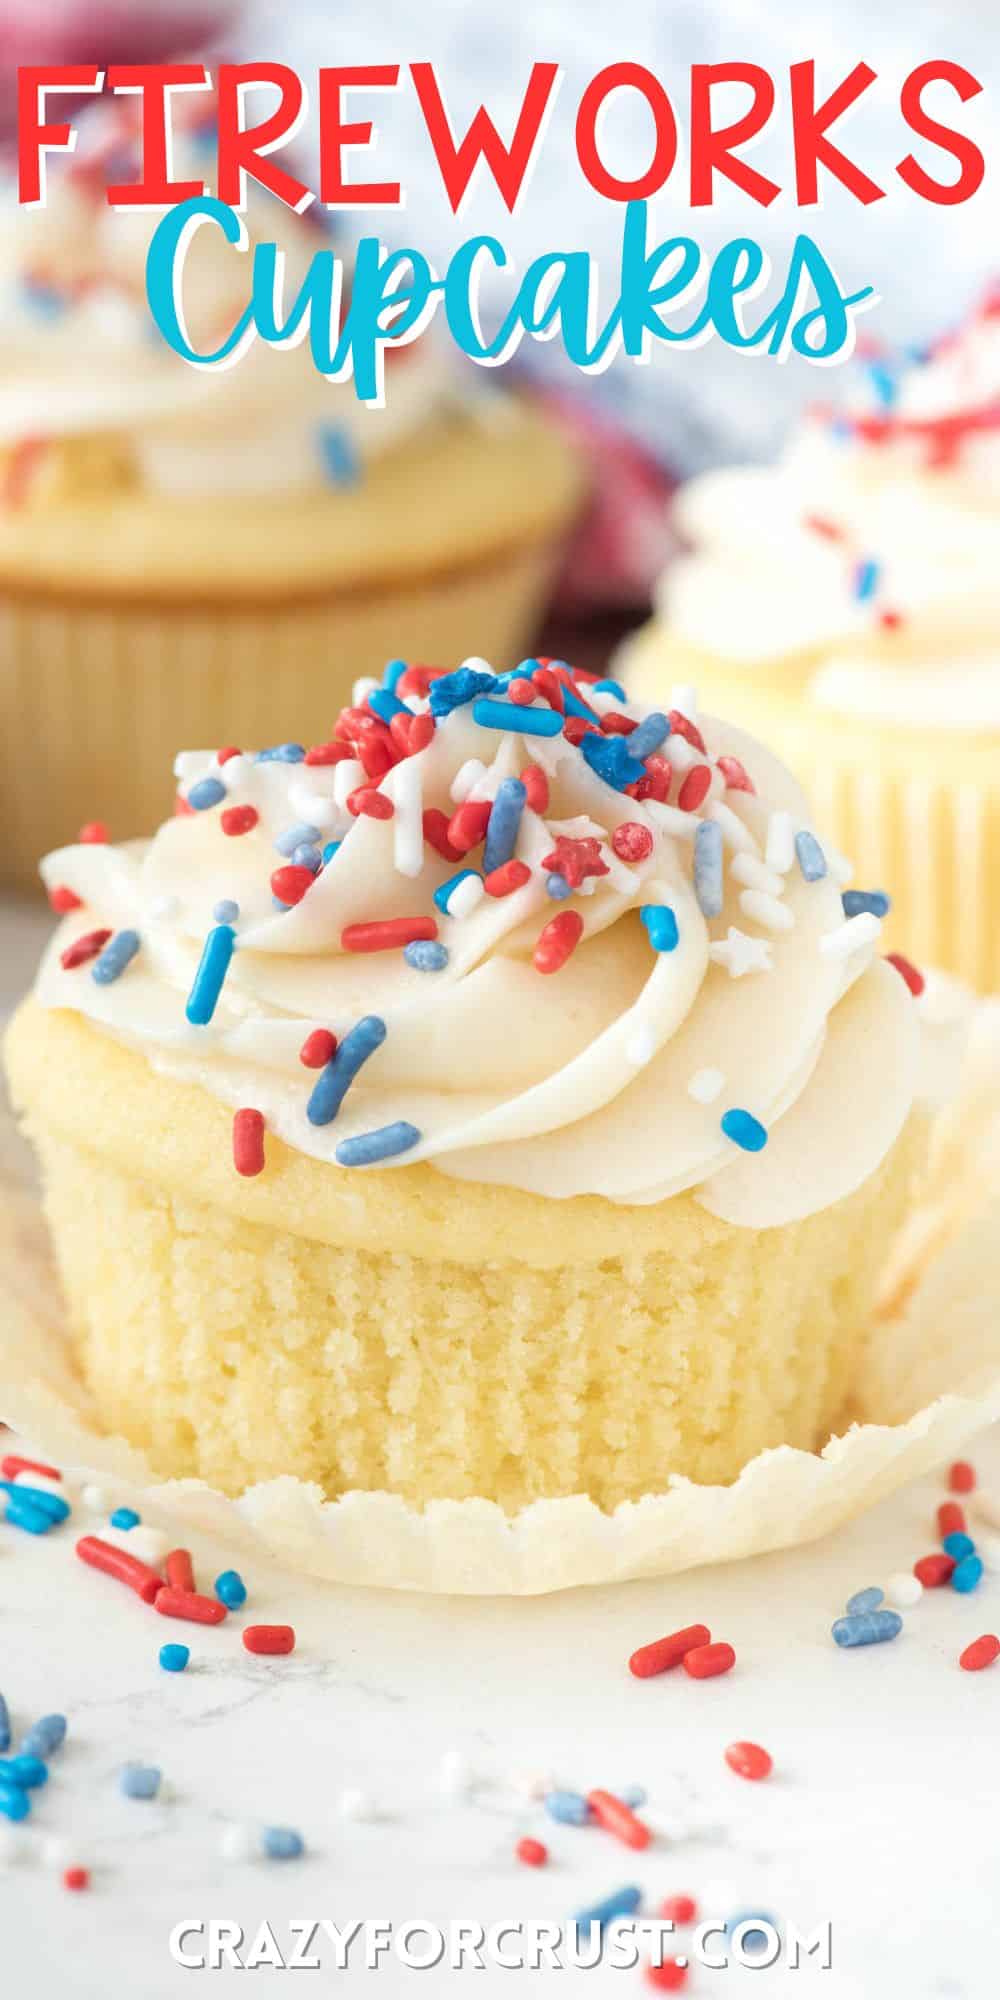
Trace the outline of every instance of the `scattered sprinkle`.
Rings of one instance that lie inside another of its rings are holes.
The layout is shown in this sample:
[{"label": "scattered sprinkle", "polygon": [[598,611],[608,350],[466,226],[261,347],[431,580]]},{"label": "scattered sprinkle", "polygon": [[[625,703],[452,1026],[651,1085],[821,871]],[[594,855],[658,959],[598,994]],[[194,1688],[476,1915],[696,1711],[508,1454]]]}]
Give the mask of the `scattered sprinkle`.
[{"label": "scattered sprinkle", "polygon": [[186,1018],[192,1025],[205,1026],[212,1020],[236,944],[235,933],[230,925],[219,925],[209,931],[186,1005]]},{"label": "scattered sprinkle", "polygon": [[412,968],[422,972],[437,972],[445,969],[449,961],[449,951],[441,942],[430,940],[417,940],[405,946],[403,954],[405,962]]},{"label": "scattered sprinkle", "polygon": [[304,1842],[300,1833],[292,1828],[268,1826],[261,1830],[261,1848],[264,1855],[270,1859],[286,1860],[300,1857],[304,1851]]},{"label": "scattered sprinkle", "polygon": [[119,1772],[119,1788],[124,1796],[134,1799],[148,1800],[156,1797],[160,1789],[162,1775],[159,1768],[135,1763],[126,1763]]},{"label": "scattered sprinkle", "polygon": [[366,1016],[355,1025],[342,1040],[334,1055],[321,1072],[307,1104],[307,1117],[310,1123],[321,1126],[333,1121],[351,1084],[362,1066],[386,1040],[386,1024],[379,1016]]},{"label": "scattered sprinkle", "polygon": [[968,1494],[974,1491],[976,1487],[976,1474],[972,1465],[965,1461],[956,1461],[950,1467],[948,1477],[948,1487],[954,1493]]},{"label": "scattered sprinkle", "polygon": [[196,812],[207,810],[220,803],[227,795],[227,787],[220,779],[209,776],[200,780],[190,787],[186,795],[186,803]]},{"label": "scattered sprinkle", "polygon": [[583,920],[577,911],[566,911],[551,919],[543,928],[536,942],[533,955],[533,963],[538,972],[547,975],[557,972],[563,967],[578,945],[583,934]]},{"label": "scattered sprinkle", "polygon": [[729,926],[725,941],[713,942],[709,947],[709,956],[712,962],[723,965],[732,978],[739,978],[755,972],[769,972],[773,969],[772,948],[769,940],[751,937],[736,927]]},{"label": "scattered sprinkle", "polygon": [[247,1651],[261,1655],[286,1655],[291,1653],[295,1646],[295,1629],[288,1625],[261,1625],[246,1626],[242,1633],[242,1643]]},{"label": "scattered sprinkle", "polygon": [[919,997],[924,992],[926,983],[924,976],[904,955],[895,952],[887,954],[887,962],[893,965],[905,982],[914,997]]},{"label": "scattered sprinkle", "polygon": [[685,1671],[691,1677],[699,1679],[719,1676],[731,1670],[737,1661],[734,1649],[727,1641],[697,1646],[684,1654],[682,1664]]},{"label": "scattered sprinkle", "polygon": [[329,1029],[317,1028],[306,1037],[299,1051],[299,1061],[305,1067],[311,1069],[320,1069],[333,1059],[337,1048],[337,1038]]},{"label": "scattered sprinkle", "polygon": [[532,1837],[521,1837],[517,1843],[515,1849],[516,1858],[526,1865],[533,1867],[539,1867],[545,1865],[548,1860],[548,1850],[542,1842]]},{"label": "scattered sprinkle", "polygon": [[825,878],[827,871],[827,862],[822,848],[813,833],[806,828],[796,832],[794,846],[801,874],[806,881],[811,883]]},{"label": "scattered sprinkle", "polygon": [[883,1590],[877,1586],[870,1586],[862,1589],[852,1595],[848,1600],[846,1610],[849,1615],[854,1615],[876,1610],[882,1605],[884,1596]]},{"label": "scattered sprinkle", "polygon": [[872,913],[865,912],[851,917],[836,929],[821,936],[819,942],[820,953],[831,958],[843,958],[874,943],[878,938],[881,926],[879,918]]},{"label": "scattered sprinkle", "polygon": [[980,1671],[993,1665],[1000,1656],[1000,1639],[992,1634],[984,1634],[968,1645],[959,1656],[959,1664],[966,1671]]},{"label": "scattered sprinkle", "polygon": [[433,941],[439,933],[434,918],[406,917],[353,924],[345,927],[341,934],[341,948],[349,952],[370,953],[404,948],[408,944],[422,940]]},{"label": "scattered sprinkle", "polygon": [[721,1129],[725,1136],[745,1152],[755,1153],[761,1151],[767,1144],[768,1134],[766,1128],[748,1111],[739,1107],[732,1107],[724,1113],[720,1121]]},{"label": "scattered sprinkle", "polygon": [[724,1752],[725,1760],[732,1771],[745,1779],[756,1782],[766,1779],[772,1772],[773,1760],[768,1751],[756,1743],[747,1741],[736,1741],[728,1746]]},{"label": "scattered sprinkle", "polygon": [[412,1150],[420,1142],[422,1135],[416,1127],[404,1120],[399,1120],[377,1129],[344,1140],[337,1146],[335,1156],[338,1164],[345,1167],[367,1166]]},{"label": "scattered sprinkle", "polygon": [[894,1610],[880,1609],[872,1612],[838,1618],[831,1628],[835,1644],[842,1648],[851,1648],[889,1641],[898,1636],[902,1629],[902,1619]]},{"label": "scattered sprinkle", "polygon": [[232,1153],[234,1166],[238,1174],[246,1178],[257,1177],[264,1169],[266,1164],[264,1144],[265,1121],[262,1113],[257,1109],[245,1106],[234,1113],[232,1128]]},{"label": "scattered sprinkle", "polygon": [[722,1071],[714,1068],[703,1068],[694,1073],[689,1080],[687,1087],[688,1093],[693,1100],[704,1105],[708,1105],[716,1101],[724,1086],[725,1079]]},{"label": "scattered sprinkle", "polygon": [[741,891],[739,901],[742,912],[749,920],[772,932],[790,931],[794,926],[794,914],[788,905],[777,898],[755,888],[748,888]]},{"label": "scattered sprinkle", "polygon": [[676,949],[679,941],[679,931],[675,912],[667,905],[645,905],[640,908],[640,918],[647,932],[651,946],[656,953],[671,953]]},{"label": "scattered sprinkle", "polygon": [[190,1651],[187,1646],[173,1642],[168,1642],[159,1649],[158,1657],[161,1668],[167,1672],[174,1673],[182,1672],[187,1666],[190,1658]]},{"label": "scattered sprinkle", "polygon": [[842,892],[842,901],[845,917],[852,918],[866,913],[880,919],[887,916],[891,907],[891,899],[884,891],[868,892],[848,889]]},{"label": "scattered sprinkle", "polygon": [[247,1596],[246,1585],[237,1570],[230,1569],[223,1572],[216,1578],[214,1587],[217,1595],[223,1604],[230,1610],[238,1609],[245,1603]]},{"label": "scattered sprinkle", "polygon": [[124,1530],[130,1530],[140,1524],[141,1517],[135,1510],[126,1506],[120,1506],[113,1511],[110,1517],[110,1522],[113,1527]]}]

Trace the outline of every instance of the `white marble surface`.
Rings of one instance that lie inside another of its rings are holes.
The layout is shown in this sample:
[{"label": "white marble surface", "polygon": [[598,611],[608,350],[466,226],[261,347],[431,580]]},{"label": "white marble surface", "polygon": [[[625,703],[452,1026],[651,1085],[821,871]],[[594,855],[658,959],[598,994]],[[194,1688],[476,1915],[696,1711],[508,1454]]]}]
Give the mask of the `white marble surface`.
[{"label": "white marble surface", "polygon": [[[846,1654],[834,1648],[828,1630],[850,1591],[905,1567],[930,1547],[941,1481],[927,1480],[817,1547],[684,1577],[524,1602],[424,1599],[306,1584],[254,1564],[248,1609],[215,1632],[173,1625],[76,1561],[72,1544],[87,1514],[39,1542],[0,1525],[0,1686],[20,1727],[45,1710],[64,1710],[71,1729],[14,1860],[0,1867],[4,1990],[36,2000],[170,2000],[191,1990],[192,1975],[171,1961],[167,1937],[180,1918],[234,1918],[251,1938],[265,1917],[290,1955],[289,1918],[496,1921],[567,1916],[626,1882],[641,1884],[650,1912],[665,1894],[689,1890],[712,1918],[756,1908],[808,1931],[826,1917],[833,1923],[833,1969],[691,1971],[691,1998],[738,1992],[848,2000],[991,2000],[996,1991],[995,1800],[1000,1781],[1000,1669],[967,1676],[956,1661],[968,1640],[1000,1625],[1000,1575],[967,1600],[945,1591],[927,1595],[893,1645]],[[378,1993],[650,1992],[639,1970],[547,1973],[407,1971],[392,1961],[335,1974],[328,1949],[312,1985],[341,1992],[378,1977]],[[573,1788],[646,1786],[658,1837],[637,1857],[599,1830],[553,1826],[510,1785],[514,1773],[547,1772]],[[739,1666],[729,1677],[700,1685],[679,1674],[639,1684],[625,1667],[634,1646],[697,1618],[736,1645]],[[297,1862],[224,1861],[220,1845],[229,1824],[297,1826],[308,1850]],[[26,982],[42,919],[4,915],[0,1004]],[[292,1621],[299,1643],[291,1659],[253,1660],[241,1647],[238,1628],[250,1619]],[[722,1761],[727,1742],[749,1736],[771,1749],[776,1771],[763,1786],[739,1781]],[[155,1804],[123,1799],[116,1776],[127,1758],[161,1766],[167,1794]],[[93,1872],[90,1892],[72,1897],[41,1852],[48,1833]],[[449,1750],[460,1754],[480,1780],[464,1800],[440,1795],[439,1768]],[[517,1863],[513,1844],[528,1831],[548,1841],[551,1865],[535,1872]],[[158,1668],[158,1646],[175,1636],[192,1644],[192,1666],[178,1677]],[[1000,1434],[974,1452],[985,1482],[1000,1494]],[[338,1801],[348,1788],[370,1795],[379,1817],[345,1822]],[[196,1567],[207,1584],[228,1561],[226,1549],[197,1546]]]}]

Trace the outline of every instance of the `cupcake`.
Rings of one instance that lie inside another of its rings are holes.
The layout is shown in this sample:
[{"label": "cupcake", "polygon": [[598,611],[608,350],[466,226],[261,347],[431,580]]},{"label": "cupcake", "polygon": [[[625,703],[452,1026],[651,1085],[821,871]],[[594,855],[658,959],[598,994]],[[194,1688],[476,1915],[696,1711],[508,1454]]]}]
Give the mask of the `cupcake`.
[{"label": "cupcake", "polygon": [[915,974],[880,957],[877,915],[844,916],[837,864],[796,783],[766,749],[727,722],[637,709],[615,687],[534,660],[501,677],[475,659],[450,674],[398,667],[320,743],[180,756],[180,810],[147,843],[74,845],[48,856],[42,874],[63,919],[6,1043],[13,1097],[38,1150],[77,1359],[103,1426],[142,1448],[161,1476],[200,1475],[228,1493],[291,1472],[328,1493],[386,1490],[414,1504],[481,1495],[512,1511],[538,1498],[585,1493],[604,1508],[664,1487],[672,1474],[725,1482],[766,1446],[820,1446],[844,1409],[863,1340],[867,1304],[922,1150],[923,1117],[914,1114]]},{"label": "cupcake", "polygon": [[800,777],[830,833],[877,889],[893,888],[888,940],[986,990],[1000,985],[1000,573],[995,556],[1000,523],[1000,301],[994,296],[954,336],[902,372],[870,363],[866,389],[841,416],[813,415],[776,467],[715,472],[691,482],[679,499],[675,521],[689,550],[666,571],[654,619],[621,655],[616,668],[644,698],[665,699],[672,681],[696,681],[706,702],[763,734]]},{"label": "cupcake", "polygon": [[[432,335],[388,355],[385,408],[363,407],[350,384],[332,384],[315,371],[306,345],[281,353],[258,342],[237,366],[219,374],[192,369],[160,342],[144,299],[144,258],[157,215],[108,210],[104,182],[131,176],[92,143],[85,157],[53,170],[49,207],[9,215],[0,267],[0,592],[5,634],[0,663],[0,721],[10,744],[45,740],[47,784],[39,786],[19,753],[6,762],[7,835],[2,866],[7,879],[33,880],[38,853],[93,818],[95,785],[118,835],[138,834],[165,810],[163,742],[271,741],[293,713],[307,734],[325,735],[356,674],[380,674],[406,634],[418,657],[455,665],[478,641],[509,662],[528,644],[581,491],[579,466],[564,439],[530,404],[459,377]],[[193,342],[211,348],[245,307],[248,263],[207,226],[192,244],[183,290]],[[251,240],[279,240],[291,299],[322,239],[317,223],[260,194],[245,216]],[[192,132],[178,174],[210,174],[212,158]]]}]

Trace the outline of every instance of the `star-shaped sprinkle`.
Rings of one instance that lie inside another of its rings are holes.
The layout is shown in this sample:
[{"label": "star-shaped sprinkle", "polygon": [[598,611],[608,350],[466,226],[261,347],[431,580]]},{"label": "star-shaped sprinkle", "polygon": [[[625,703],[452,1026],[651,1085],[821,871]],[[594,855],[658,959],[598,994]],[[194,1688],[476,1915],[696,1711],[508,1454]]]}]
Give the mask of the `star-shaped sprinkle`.
[{"label": "star-shaped sprinkle", "polygon": [[575,890],[586,878],[608,875],[608,865],[601,859],[599,839],[592,837],[571,837],[557,834],[555,848],[542,861],[542,867],[548,872],[560,875]]},{"label": "star-shaped sprinkle", "polygon": [[730,925],[726,940],[710,944],[709,955],[713,962],[723,965],[734,979],[749,973],[761,971],[767,972],[773,969],[770,940],[751,937]]}]

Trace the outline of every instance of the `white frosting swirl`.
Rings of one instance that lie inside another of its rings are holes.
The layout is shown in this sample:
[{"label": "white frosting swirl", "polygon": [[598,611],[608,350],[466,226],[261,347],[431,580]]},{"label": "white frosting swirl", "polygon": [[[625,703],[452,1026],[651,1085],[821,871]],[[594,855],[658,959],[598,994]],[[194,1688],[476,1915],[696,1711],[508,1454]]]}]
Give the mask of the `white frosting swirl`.
[{"label": "white frosting swirl", "polygon": [[[425,1159],[447,1174],[563,1197],[592,1193],[619,1203],[650,1203],[690,1188],[707,1209],[736,1223],[767,1227],[813,1212],[852,1190],[874,1170],[901,1128],[913,1095],[916,1032],[912,999],[897,971],[873,956],[877,923],[846,933],[834,861],[821,879],[805,880],[791,841],[809,817],[797,785],[767,751],[720,721],[704,719],[705,756],[676,730],[663,748],[672,775],[670,801],[638,800],[604,781],[569,740],[481,727],[468,705],[441,719],[429,746],[389,771],[378,789],[395,805],[393,818],[350,817],[342,801],[364,779],[360,764],[309,765],[189,753],[177,763],[184,793],[208,775],[227,788],[224,802],[168,821],[148,844],[67,847],[42,864],[47,885],[72,890],[83,904],[60,927],[40,971],[37,993],[44,1006],[75,1008],[104,1031],[142,1050],[157,1070],[200,1086],[233,1107],[253,1106],[292,1147],[330,1161],[343,1140],[405,1120],[420,1137],[393,1165]],[[487,799],[531,763],[548,773],[549,798],[543,814],[524,807],[515,848],[529,875],[509,896],[484,895],[466,916],[439,915],[432,893],[460,867],[482,867],[479,852],[451,864],[419,839],[422,809],[455,810],[455,798]],[[369,1014],[385,1021],[386,1040],[360,1071],[331,1125],[310,1124],[306,1108],[315,1078],[298,1060],[304,1038],[319,1027],[341,1037]],[[346,925],[431,915],[449,958],[443,971],[419,971],[396,949],[368,954],[343,948]],[[211,1025],[190,1027],[184,1005],[217,904],[238,903],[237,946]],[[341,844],[295,907],[276,913],[270,884],[290,827],[303,822]],[[140,950],[114,984],[97,984],[89,964],[63,969],[66,944],[97,927],[138,931]],[[595,840],[605,870],[559,901],[549,896],[547,860],[559,838]],[[697,829],[708,819],[723,830],[723,907],[708,917],[694,867]],[[544,925],[571,910],[583,920],[582,940],[559,972],[536,971],[533,950]],[[721,1125],[729,1109],[750,1113],[769,1134],[762,1151],[743,1152]],[[666,904],[676,917],[676,948],[655,950],[640,912]],[[710,764],[712,785],[695,811],[672,804],[691,764]],[[615,829],[628,821],[649,835],[649,855],[629,863],[611,845]],[[226,835],[220,815],[232,805],[251,805],[260,817],[250,833]],[[756,791],[728,788],[718,757],[741,759]],[[614,695],[595,694],[599,707],[618,707]]]},{"label": "white frosting swirl", "polygon": [[[917,727],[994,727],[1000,718],[1000,571],[995,557],[1000,521],[1000,318],[989,301],[953,340],[883,388],[889,407],[858,399],[841,420],[810,419],[776,467],[720,471],[692,481],[679,498],[675,519],[691,551],[668,569],[658,595],[658,613],[673,636],[736,671],[767,672],[839,713]],[[859,572],[871,563],[868,591],[857,592]]]}]

